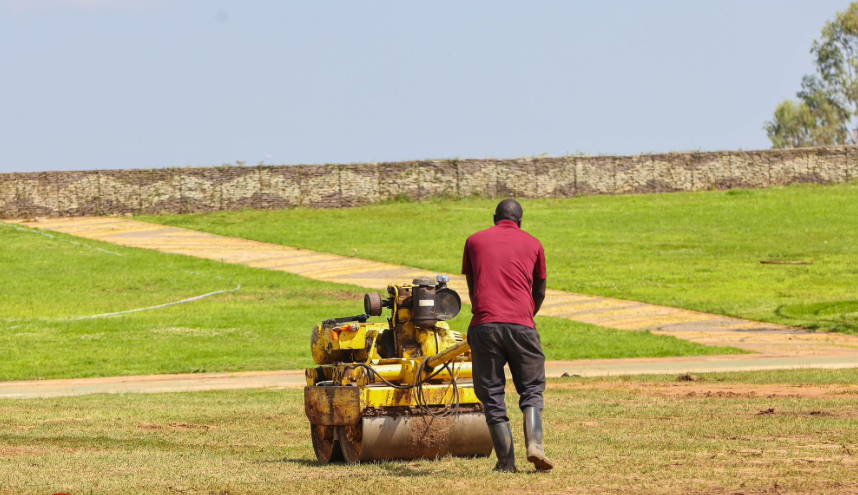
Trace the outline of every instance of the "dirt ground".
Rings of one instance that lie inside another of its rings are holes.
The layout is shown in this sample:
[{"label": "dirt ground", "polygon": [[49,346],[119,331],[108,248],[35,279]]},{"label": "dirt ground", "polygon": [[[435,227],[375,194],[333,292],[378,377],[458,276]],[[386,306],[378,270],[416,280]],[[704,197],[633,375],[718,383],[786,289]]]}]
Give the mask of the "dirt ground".
[{"label": "dirt ground", "polygon": [[676,383],[617,383],[601,382],[589,384],[573,383],[552,383],[551,386],[570,390],[621,390],[629,393],[672,398],[752,398],[756,399],[767,398],[841,399],[848,398],[858,398],[858,386],[850,385],[804,385],[770,384],[763,385],[747,384],[727,384],[697,383],[692,375],[690,381],[681,380]]}]

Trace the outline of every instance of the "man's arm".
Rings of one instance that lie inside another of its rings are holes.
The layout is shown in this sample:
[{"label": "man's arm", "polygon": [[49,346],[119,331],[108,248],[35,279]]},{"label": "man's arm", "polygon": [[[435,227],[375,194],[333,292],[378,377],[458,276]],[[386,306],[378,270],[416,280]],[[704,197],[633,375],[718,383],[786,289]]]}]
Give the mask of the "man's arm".
[{"label": "man's arm", "polygon": [[464,247],[462,268],[462,272],[466,277],[470,301],[473,306],[474,303],[474,286],[473,269],[471,265],[470,254],[470,237],[466,242]]},{"label": "man's arm", "polygon": [[543,246],[539,242],[536,260],[533,273],[532,295],[534,303],[534,317],[538,313],[545,298],[546,290],[546,286],[547,272],[545,255]]},{"label": "man's arm", "polygon": [[[534,303],[534,317],[538,313],[545,298],[547,284],[546,283],[546,279],[538,279],[534,281],[532,288],[532,295]],[[469,289],[472,282],[469,279]]]}]

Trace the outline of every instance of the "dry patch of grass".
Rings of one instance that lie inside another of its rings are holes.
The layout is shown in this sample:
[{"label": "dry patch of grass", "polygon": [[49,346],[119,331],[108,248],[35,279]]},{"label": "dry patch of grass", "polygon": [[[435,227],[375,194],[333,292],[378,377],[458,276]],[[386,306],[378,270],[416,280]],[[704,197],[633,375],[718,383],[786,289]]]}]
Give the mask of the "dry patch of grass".
[{"label": "dry patch of grass", "polygon": [[[440,459],[353,466],[317,464],[313,455],[300,390],[255,390],[147,395],[108,395],[0,402],[0,493],[229,493],[354,493],[380,495],[435,488],[452,493],[615,493],[619,494],[738,493],[858,493],[858,432],[855,427],[855,388],[850,384],[797,387],[769,384],[579,380],[572,382],[554,380],[546,394],[546,444],[558,468],[548,474],[535,473],[524,458],[520,414],[512,412],[520,466],[525,472],[516,475],[491,473],[493,459]],[[516,395],[509,393],[510,411],[515,411]]]},{"label": "dry patch of grass", "polygon": [[634,384],[618,382],[601,382],[589,383],[585,382],[571,383],[556,382],[553,386],[561,389],[578,390],[609,390],[613,389],[636,394],[674,398],[746,398],[750,399],[769,398],[801,398],[824,399],[858,397],[858,385],[820,385],[798,384],[730,384],[708,383],[661,383],[643,382]]}]

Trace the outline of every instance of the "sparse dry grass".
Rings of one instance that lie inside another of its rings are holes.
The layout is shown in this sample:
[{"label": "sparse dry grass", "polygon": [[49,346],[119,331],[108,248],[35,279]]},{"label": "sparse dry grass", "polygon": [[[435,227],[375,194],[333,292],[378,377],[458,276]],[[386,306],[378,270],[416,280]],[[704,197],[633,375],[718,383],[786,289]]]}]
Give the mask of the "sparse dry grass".
[{"label": "sparse dry grass", "polygon": [[[521,455],[519,465],[527,471],[517,475],[491,474],[492,459],[444,459],[437,461],[392,462],[362,466],[318,465],[313,458],[300,390],[259,390],[150,395],[120,395],[0,402],[0,493],[231,493],[354,493],[379,495],[418,491],[477,494],[488,493],[858,493],[858,429],[854,376],[822,396],[806,397],[801,393],[765,395],[768,389],[745,380],[723,380],[707,374],[702,381],[673,383],[626,380],[553,380],[548,389],[546,414],[548,450],[558,467],[549,474],[535,474]],[[729,392],[706,397],[705,388],[710,385]],[[516,412],[514,429],[520,432],[520,418]],[[517,438],[519,454],[524,450],[520,433]],[[517,398],[511,394],[508,402],[515,405]]]}]

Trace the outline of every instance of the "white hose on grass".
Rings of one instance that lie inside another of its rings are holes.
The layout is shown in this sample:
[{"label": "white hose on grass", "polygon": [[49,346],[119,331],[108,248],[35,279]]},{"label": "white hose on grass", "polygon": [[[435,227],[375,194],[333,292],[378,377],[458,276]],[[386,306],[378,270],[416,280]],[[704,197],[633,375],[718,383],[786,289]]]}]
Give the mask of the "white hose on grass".
[{"label": "white hose on grass", "polygon": [[[192,302],[220,294],[236,292],[242,288],[240,284],[234,289],[217,291],[174,302],[148,307],[116,312],[94,315],[64,320],[59,320],[64,322],[77,321],[114,316],[145,311],[163,308],[176,305]],[[96,250],[104,253],[122,257],[124,255],[70,240],[58,239],[53,235],[37,230],[28,229],[17,225],[0,221],[0,225],[10,227],[20,231],[28,232],[41,235],[56,240],[63,240],[74,245]],[[199,273],[178,269],[182,272],[199,276],[208,276]],[[20,325],[9,327],[8,330],[12,330],[20,327]],[[222,278],[214,276],[217,280]]]},{"label": "white hose on grass", "polygon": [[235,289],[218,291],[174,302],[143,308],[134,309],[125,311],[109,313],[76,318],[68,320],[66,321],[77,321],[126,314],[150,310],[162,308],[195,301],[219,294],[235,292],[241,289],[241,285],[238,285]]}]

